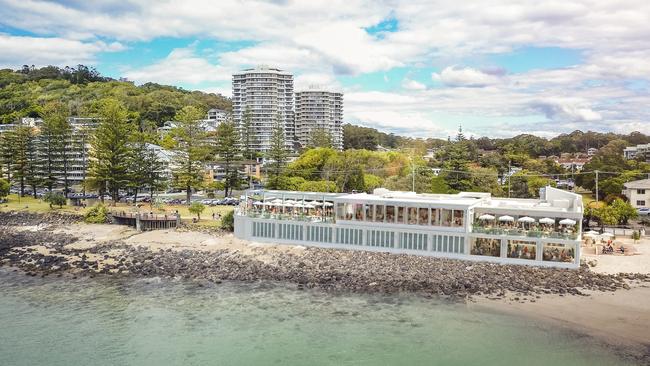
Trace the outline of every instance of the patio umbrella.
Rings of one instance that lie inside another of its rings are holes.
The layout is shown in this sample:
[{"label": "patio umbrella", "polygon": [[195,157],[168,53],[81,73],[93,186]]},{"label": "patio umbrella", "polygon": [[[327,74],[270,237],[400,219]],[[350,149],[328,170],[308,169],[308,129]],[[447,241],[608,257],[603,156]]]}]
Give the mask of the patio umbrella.
[{"label": "patio umbrella", "polygon": [[535,219],[531,218],[532,217],[524,216],[526,217],[522,217],[517,220],[518,222],[527,223],[531,223],[535,222]]},{"label": "patio umbrella", "polygon": [[256,201],[252,203],[254,204],[252,205],[264,205],[264,203],[260,201]]},{"label": "patio umbrella", "polygon": [[600,236],[607,237],[613,237],[614,235],[610,233],[606,232],[602,234],[600,234]]},{"label": "patio umbrella", "polygon": [[334,204],[330,202],[325,202],[324,201],[323,206],[328,207],[334,206]]},{"label": "patio umbrella", "polygon": [[498,220],[504,222],[512,222],[514,221],[514,217],[506,215],[499,217]]},{"label": "patio umbrella", "polygon": [[283,201],[280,199],[275,199],[272,201],[270,201],[274,204],[278,204],[276,205],[282,204]]},{"label": "patio umbrella", "polygon": [[315,207],[314,205],[310,203],[307,203],[303,206],[306,208],[315,208]]},{"label": "patio umbrella", "polygon": [[571,219],[564,219],[559,222],[562,225],[575,225],[576,223],[576,221]]},{"label": "patio umbrella", "polygon": [[492,215],[488,214],[484,214],[478,217],[480,218],[478,219],[483,220],[493,220],[496,218]]},{"label": "patio umbrella", "polygon": [[554,224],[555,222],[555,220],[551,218],[543,218],[538,221],[542,224]]},{"label": "patio umbrella", "polygon": [[314,201],[316,200],[312,201],[307,202],[307,203],[312,205],[314,206],[318,206],[323,205],[318,201]]},{"label": "patio umbrella", "polygon": [[592,230],[586,232],[582,235],[589,236],[596,236],[600,235],[600,233],[596,231]]},{"label": "patio umbrella", "polygon": [[288,207],[294,207],[294,204],[293,203],[286,201],[288,202],[286,202],[281,206]]}]

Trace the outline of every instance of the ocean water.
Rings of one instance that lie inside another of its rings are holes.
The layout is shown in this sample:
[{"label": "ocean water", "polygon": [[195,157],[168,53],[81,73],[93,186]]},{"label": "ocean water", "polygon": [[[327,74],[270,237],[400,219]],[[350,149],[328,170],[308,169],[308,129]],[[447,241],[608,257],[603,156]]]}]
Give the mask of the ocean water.
[{"label": "ocean water", "polygon": [[604,345],[588,337],[562,332],[520,317],[480,312],[459,304],[452,304],[411,296],[337,295],[316,291],[299,291],[277,284],[253,284],[227,283],[202,287],[190,282],[158,279],[142,280],[36,278],[0,269],[0,366],[67,365],[390,365],[621,365],[630,363]]}]

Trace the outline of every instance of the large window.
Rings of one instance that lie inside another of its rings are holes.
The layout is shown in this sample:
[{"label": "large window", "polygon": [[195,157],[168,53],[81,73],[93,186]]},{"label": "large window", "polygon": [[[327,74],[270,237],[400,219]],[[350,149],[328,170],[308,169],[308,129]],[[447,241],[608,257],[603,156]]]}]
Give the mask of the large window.
[{"label": "large window", "polygon": [[418,220],[418,224],[421,225],[428,225],[429,223],[429,209],[427,208],[419,208]]},{"label": "large window", "polygon": [[485,256],[500,257],[501,247],[501,239],[481,238],[472,238],[472,244],[470,254],[475,255]]},{"label": "large window", "polygon": [[637,189],[637,194],[645,194],[645,189]]},{"label": "large window", "polygon": [[373,221],[373,217],[374,205],[370,204],[366,204],[366,208],[365,212],[366,217],[365,220],[368,221]]},{"label": "large window", "polygon": [[432,208],[431,211],[431,219],[430,221],[432,226],[439,226],[439,216],[438,218],[439,213],[439,209],[435,208]]},{"label": "large window", "polygon": [[440,209],[440,225],[443,226],[451,226],[452,216],[452,210],[446,209]]},{"label": "large window", "polygon": [[355,220],[359,221],[363,221],[363,204],[355,204]]},{"label": "large window", "polygon": [[645,206],[646,202],[645,200],[637,200],[636,203],[637,206]]},{"label": "large window", "polygon": [[542,257],[543,261],[560,262],[573,262],[575,258],[575,252],[574,245],[569,244],[549,243],[544,243],[543,255]]},{"label": "large window", "polygon": [[406,208],[404,207],[398,207],[398,209],[397,222],[400,224],[404,224],[405,222],[405,214]]},{"label": "large window", "polygon": [[352,220],[354,215],[354,208],[353,204],[349,203],[346,203],[345,206],[345,219],[348,220]]},{"label": "large window", "polygon": [[383,222],[384,220],[384,206],[382,205],[376,205],[375,208],[375,217],[374,217],[376,222]]},{"label": "large window", "polygon": [[389,223],[394,223],[395,221],[395,206],[386,206],[386,222]]},{"label": "large window", "polygon": [[406,222],[410,225],[415,225],[418,223],[417,218],[417,208],[413,207],[409,207],[408,210],[408,222]]},{"label": "large window", "polygon": [[460,210],[454,210],[453,213],[453,217],[452,226],[457,227],[462,227],[464,224],[464,211]]},{"label": "large window", "polygon": [[510,258],[515,258],[532,260],[536,260],[536,244],[535,242],[516,240],[508,240],[507,257]]},{"label": "large window", "polygon": [[336,208],[336,216],[337,220],[344,220],[345,218],[345,204],[343,203],[337,203]]}]

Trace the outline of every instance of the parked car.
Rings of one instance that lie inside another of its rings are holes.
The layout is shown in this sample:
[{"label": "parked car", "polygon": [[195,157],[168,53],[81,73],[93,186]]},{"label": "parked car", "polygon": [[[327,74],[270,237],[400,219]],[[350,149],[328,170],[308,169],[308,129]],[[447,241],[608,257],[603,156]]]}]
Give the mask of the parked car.
[{"label": "parked car", "polygon": [[641,216],[649,216],[650,214],[650,208],[639,208],[637,211],[640,217]]}]

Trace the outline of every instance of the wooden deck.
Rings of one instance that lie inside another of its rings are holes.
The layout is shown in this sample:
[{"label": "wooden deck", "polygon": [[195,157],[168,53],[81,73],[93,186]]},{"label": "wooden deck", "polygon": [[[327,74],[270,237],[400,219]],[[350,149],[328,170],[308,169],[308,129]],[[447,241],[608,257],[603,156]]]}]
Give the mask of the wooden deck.
[{"label": "wooden deck", "polygon": [[177,228],[180,224],[180,215],[162,215],[147,213],[136,213],[123,211],[121,212],[112,212],[111,214],[114,224],[131,226],[132,227],[139,231],[144,231]]}]

